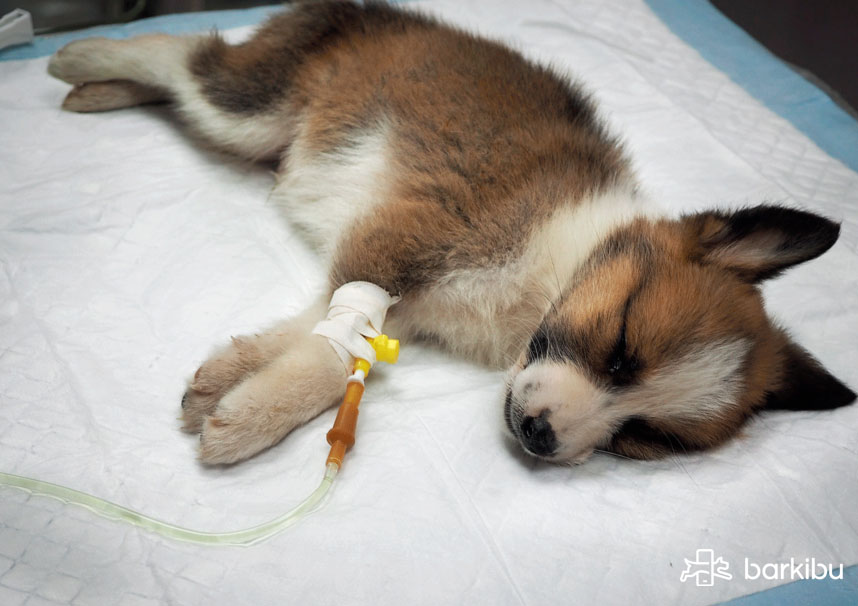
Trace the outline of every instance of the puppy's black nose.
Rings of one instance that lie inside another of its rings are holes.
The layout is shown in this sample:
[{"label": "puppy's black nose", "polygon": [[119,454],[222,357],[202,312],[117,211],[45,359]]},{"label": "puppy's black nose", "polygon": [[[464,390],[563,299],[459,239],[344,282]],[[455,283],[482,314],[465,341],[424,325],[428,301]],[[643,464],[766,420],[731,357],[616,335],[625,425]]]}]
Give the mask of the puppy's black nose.
[{"label": "puppy's black nose", "polygon": [[534,454],[541,456],[550,456],[557,448],[557,442],[555,434],[550,424],[547,419],[547,412],[544,412],[537,417],[529,416],[524,417],[521,423],[521,431],[522,441],[525,447]]}]

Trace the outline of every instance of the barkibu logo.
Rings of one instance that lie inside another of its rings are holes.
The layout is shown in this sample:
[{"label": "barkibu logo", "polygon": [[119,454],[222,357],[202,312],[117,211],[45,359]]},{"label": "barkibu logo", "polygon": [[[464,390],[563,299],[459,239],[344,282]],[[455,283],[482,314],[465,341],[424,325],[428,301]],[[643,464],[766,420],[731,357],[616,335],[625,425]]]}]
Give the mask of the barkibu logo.
[{"label": "barkibu logo", "polygon": [[757,564],[745,558],[744,566],[745,578],[751,580],[762,578],[768,580],[800,580],[809,579],[818,580],[828,578],[838,580],[843,580],[843,563],[835,568],[834,564],[825,564],[821,562],[817,562],[815,558],[807,558],[797,561],[791,557],[789,562]]},{"label": "barkibu logo", "polygon": [[[818,580],[828,578],[836,580],[843,580],[843,564],[836,565],[819,562],[814,558],[806,558],[800,561],[790,557],[789,562],[770,563],[756,563],[744,557],[744,576],[747,581],[759,579],[788,581],[809,579]],[[695,559],[684,559],[685,567],[680,577],[680,582],[684,582],[693,577],[698,588],[713,586],[715,579],[732,580],[732,574],[728,571],[731,565],[722,557],[715,557],[713,549],[697,549]]]},{"label": "barkibu logo", "polygon": [[732,574],[728,572],[729,564],[721,557],[715,559],[714,550],[710,549],[697,549],[695,560],[684,559],[686,566],[685,570],[681,574],[680,581],[684,583],[691,577],[695,577],[695,584],[699,587],[706,587],[714,585],[715,578],[720,578],[726,580],[732,580]]}]

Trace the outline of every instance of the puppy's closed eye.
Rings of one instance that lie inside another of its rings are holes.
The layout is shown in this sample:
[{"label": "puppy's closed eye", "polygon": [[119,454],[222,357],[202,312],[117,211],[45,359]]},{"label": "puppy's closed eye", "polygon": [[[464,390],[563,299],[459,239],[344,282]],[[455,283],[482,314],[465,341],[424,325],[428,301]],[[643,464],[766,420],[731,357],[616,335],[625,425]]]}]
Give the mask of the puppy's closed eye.
[{"label": "puppy's closed eye", "polygon": [[606,364],[606,371],[610,378],[612,384],[617,387],[623,387],[635,383],[638,372],[641,367],[641,363],[638,357],[634,353],[629,351],[626,337],[627,323],[624,321],[619,337],[607,359]]}]

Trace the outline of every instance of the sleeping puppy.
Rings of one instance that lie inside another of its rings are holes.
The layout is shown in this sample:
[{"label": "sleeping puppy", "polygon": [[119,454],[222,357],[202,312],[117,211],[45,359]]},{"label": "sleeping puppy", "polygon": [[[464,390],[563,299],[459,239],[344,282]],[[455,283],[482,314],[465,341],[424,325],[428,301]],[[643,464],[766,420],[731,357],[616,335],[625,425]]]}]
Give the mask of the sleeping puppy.
[{"label": "sleeping puppy", "polygon": [[337,402],[345,391],[347,371],[325,338],[311,333],[334,289],[353,280],[370,282],[402,298],[389,312],[385,331],[406,338],[431,340],[454,353],[492,365],[511,364],[503,409],[508,429],[528,453],[554,462],[582,462],[597,448],[640,459],[714,447],[733,437],[752,414],[767,408],[817,410],[849,405],[856,397],[766,316],[759,284],[792,266],[819,256],[836,242],[840,226],[814,214],[772,205],[730,212],[713,211],[672,218],[659,216],[639,192],[624,149],[604,128],[587,97],[567,80],[499,44],[443,25],[430,18],[376,3],[320,2],[298,5],[266,22],[249,41],[232,47],[215,35],[178,37],[154,34],[126,40],[90,39],[71,43],[50,59],[49,74],[74,85],[63,106],[74,112],[102,111],[169,100],[192,133],[209,144],[247,158],[279,162],[273,197],[329,260],[329,293],[305,312],[257,335],[237,338],[201,365],[182,400],[185,429],[201,433],[201,458],[208,463],[231,463],[252,456]]}]

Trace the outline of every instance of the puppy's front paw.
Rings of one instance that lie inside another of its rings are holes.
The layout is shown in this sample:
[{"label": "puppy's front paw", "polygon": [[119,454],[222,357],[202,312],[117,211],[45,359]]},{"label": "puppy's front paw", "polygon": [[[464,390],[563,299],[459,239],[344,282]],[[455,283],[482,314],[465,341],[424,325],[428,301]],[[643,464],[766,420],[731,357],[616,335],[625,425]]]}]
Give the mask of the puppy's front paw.
[{"label": "puppy's front paw", "polygon": [[263,337],[232,337],[230,344],[213,354],[197,371],[182,399],[182,419],[184,423],[183,430],[192,433],[198,433],[202,431],[205,418],[213,413],[221,399],[239,383],[267,362],[271,347],[263,347]]},{"label": "puppy's front paw", "polygon": [[341,361],[324,338],[314,335],[303,339],[295,348],[277,358],[244,380],[226,394],[202,422],[200,459],[206,464],[233,463],[247,458],[277,443],[296,427],[306,422],[339,401],[345,390],[347,376]]},{"label": "puppy's front paw", "polygon": [[248,458],[277,442],[292,429],[299,424],[299,419],[282,412],[274,424],[268,415],[261,414],[258,406],[248,403],[240,408],[233,407],[217,409],[214,414],[205,418],[200,437],[200,460],[207,464],[231,464]]},{"label": "puppy's front paw", "polygon": [[183,396],[181,401],[182,413],[181,419],[183,423],[182,430],[189,433],[197,433],[201,432],[206,417],[214,411],[224,392],[219,390],[214,392],[204,392],[199,389],[194,388],[193,382]]}]

